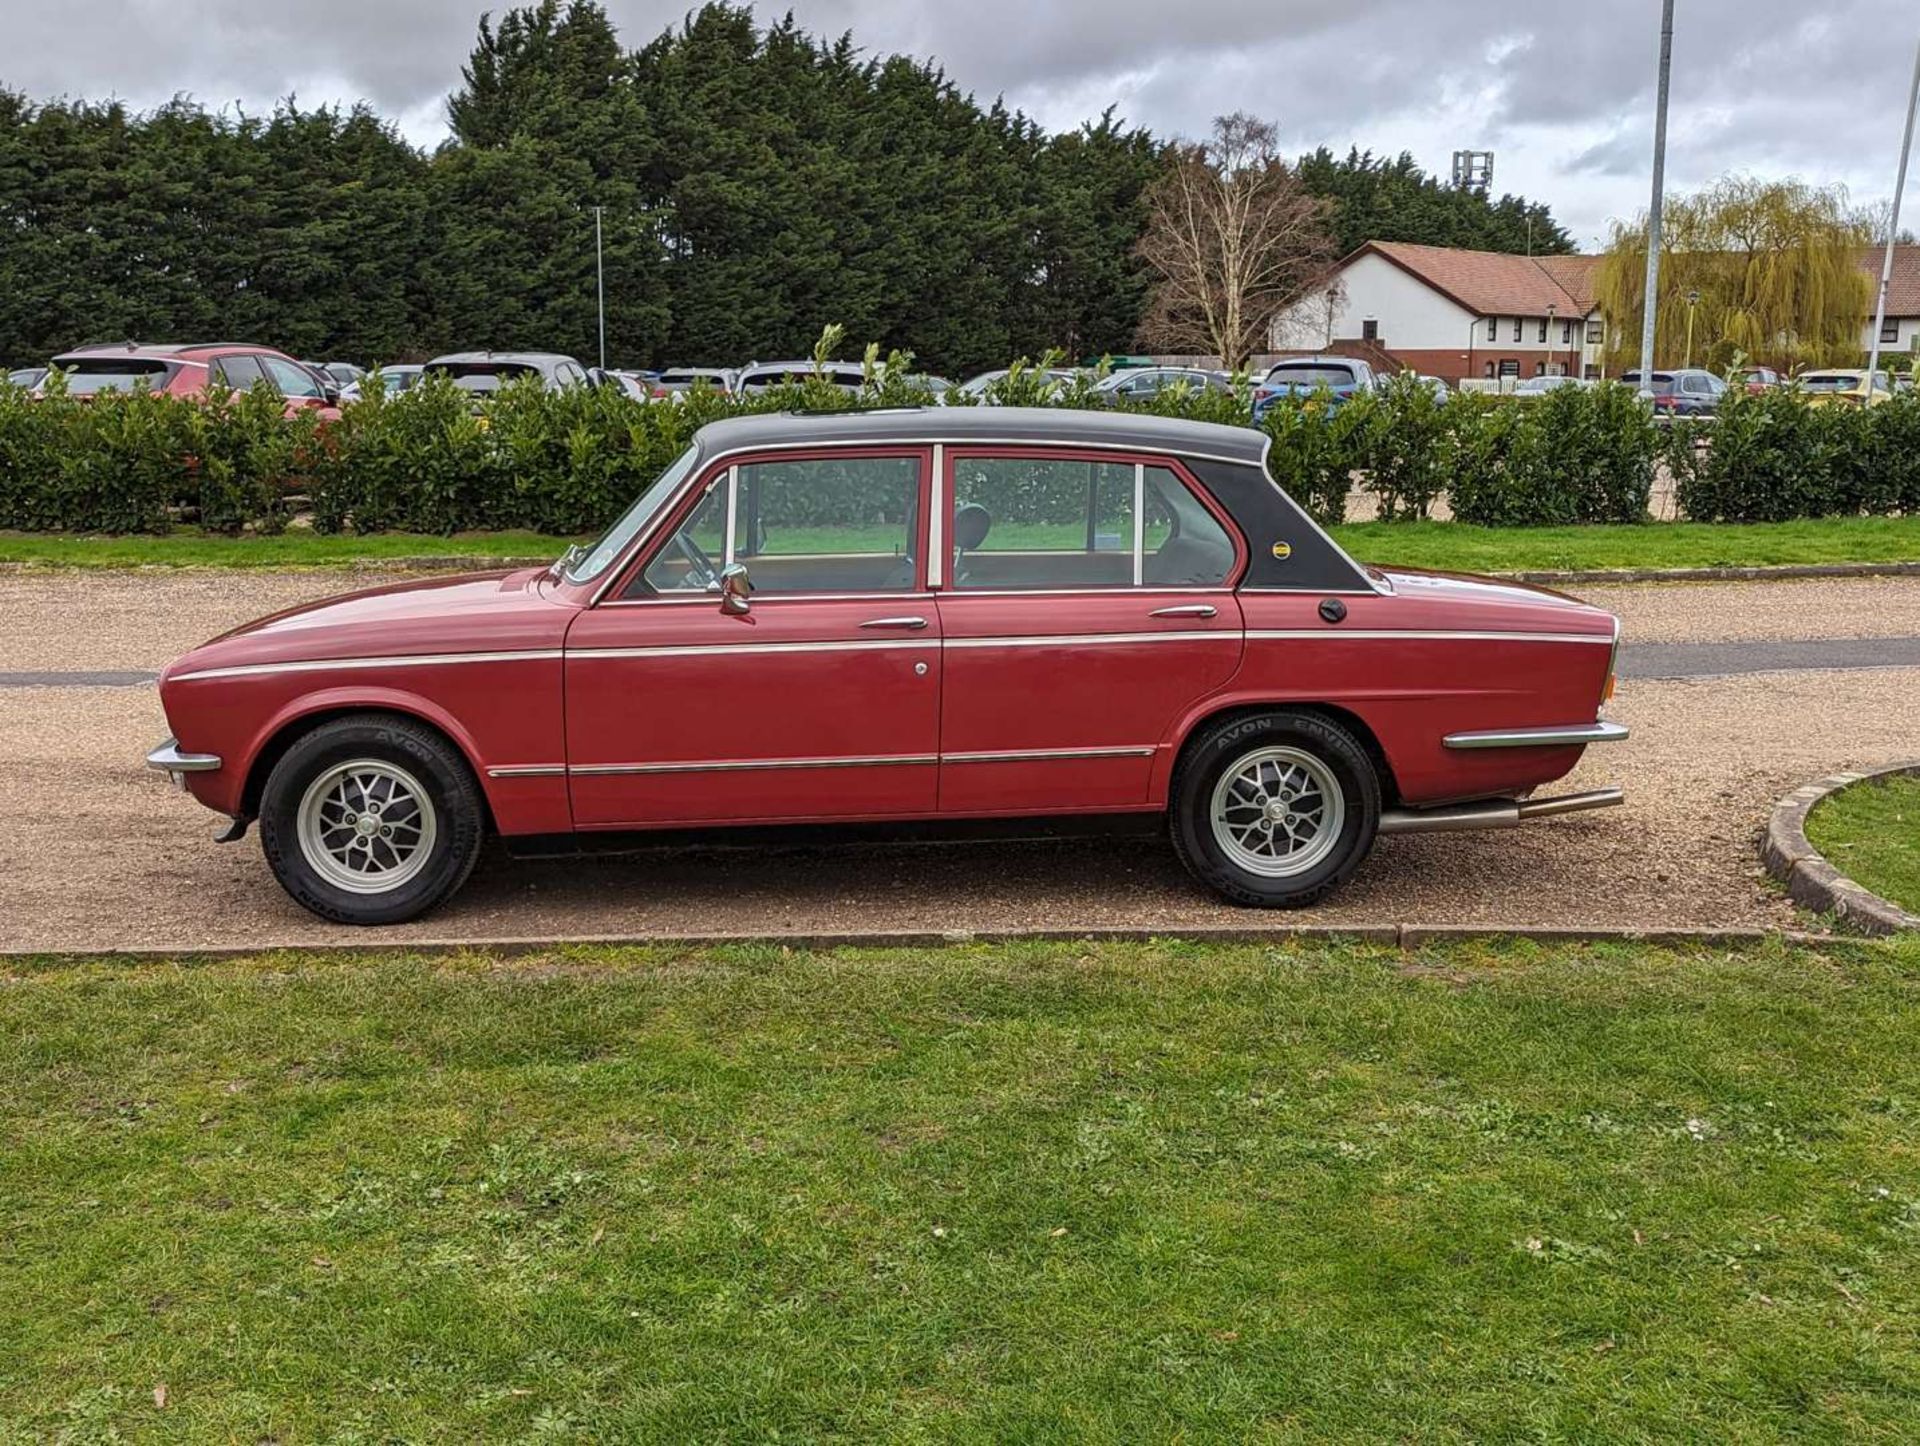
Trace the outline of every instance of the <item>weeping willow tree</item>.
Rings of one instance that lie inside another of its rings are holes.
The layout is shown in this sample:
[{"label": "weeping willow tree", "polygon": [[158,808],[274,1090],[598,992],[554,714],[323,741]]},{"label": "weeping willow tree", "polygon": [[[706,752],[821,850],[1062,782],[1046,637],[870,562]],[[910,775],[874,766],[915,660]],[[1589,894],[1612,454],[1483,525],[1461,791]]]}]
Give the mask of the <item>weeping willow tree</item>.
[{"label": "weeping willow tree", "polygon": [[[1692,311],[1692,362],[1721,371],[1740,359],[1788,371],[1795,366],[1859,364],[1863,328],[1871,313],[1874,286],[1860,258],[1873,241],[1869,226],[1848,208],[1844,190],[1730,176],[1700,194],[1669,201],[1664,222],[1655,350],[1657,366],[1680,366],[1686,358],[1689,316]],[[1648,230],[1644,215],[1632,227],[1616,224],[1609,250],[1595,273],[1596,299],[1608,322],[1610,374],[1638,365]]]}]

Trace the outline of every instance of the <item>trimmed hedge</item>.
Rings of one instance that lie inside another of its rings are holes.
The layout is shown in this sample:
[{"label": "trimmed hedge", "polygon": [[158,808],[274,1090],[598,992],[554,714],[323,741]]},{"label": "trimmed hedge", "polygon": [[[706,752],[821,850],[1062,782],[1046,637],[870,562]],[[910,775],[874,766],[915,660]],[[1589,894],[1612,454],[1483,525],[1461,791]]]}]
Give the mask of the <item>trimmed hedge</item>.
[{"label": "trimmed hedge", "polygon": [[[431,380],[393,398],[371,392],[330,425],[284,415],[278,398],[266,391],[187,401],[141,393],[33,399],[0,383],[0,527],[30,531],[162,533],[184,519],[219,532],[277,531],[288,523],[290,495],[306,495],[318,531],[443,533],[511,528],[580,536],[604,528],[710,420],[743,412],[931,404],[897,357],[855,398],[812,379],[740,400],[701,390],[676,404],[639,404],[607,389],[547,393],[530,384],[512,385],[479,407],[448,382]],[[1467,393],[1439,397],[1414,377],[1401,377],[1341,405],[1326,396],[1283,398],[1263,414],[1272,477],[1322,523],[1342,522],[1353,486],[1374,492],[1383,519],[1424,518],[1444,494],[1458,520],[1497,527],[1644,522],[1657,465],[1673,470],[1681,515],[1697,521],[1769,521],[1832,515],[1920,513],[1920,401],[1907,395],[1871,410],[1811,407],[1791,392],[1728,396],[1717,424],[1659,427],[1627,387],[1561,387],[1525,401]],[[988,401],[1012,405],[1101,407],[1087,378],[1053,389],[1039,367],[1021,367],[989,388]],[[1140,410],[1236,425],[1251,424],[1248,389],[1164,394]]]}]

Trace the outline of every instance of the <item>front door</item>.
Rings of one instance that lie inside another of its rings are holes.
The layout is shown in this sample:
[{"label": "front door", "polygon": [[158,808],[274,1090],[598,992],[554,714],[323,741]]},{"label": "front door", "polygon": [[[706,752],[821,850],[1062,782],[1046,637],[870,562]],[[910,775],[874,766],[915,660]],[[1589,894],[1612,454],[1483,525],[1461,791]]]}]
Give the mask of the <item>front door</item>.
[{"label": "front door", "polygon": [[938,602],[944,653],[940,795],[942,813],[1009,815],[1132,809],[1146,805],[1157,752],[1193,703],[1227,682],[1238,666],[1244,634],[1232,583],[1242,567],[1241,547],[1170,461],[1034,449],[948,451],[941,512],[945,539]]},{"label": "front door", "polygon": [[[929,460],[926,450],[891,450],[763,455],[715,471],[684,503],[678,521],[607,597],[577,620],[568,635],[565,666],[569,777],[576,826],[594,828],[854,819],[931,813],[936,807],[941,623],[924,583],[923,522]],[[746,612],[727,611],[718,590],[720,573],[735,563],[745,568],[754,588]]]}]

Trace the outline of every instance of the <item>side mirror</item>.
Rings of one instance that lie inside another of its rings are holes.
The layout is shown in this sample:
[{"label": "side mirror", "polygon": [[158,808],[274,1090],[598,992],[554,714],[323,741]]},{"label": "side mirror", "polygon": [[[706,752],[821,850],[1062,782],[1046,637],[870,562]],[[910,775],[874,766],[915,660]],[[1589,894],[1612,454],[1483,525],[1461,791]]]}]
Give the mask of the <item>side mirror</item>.
[{"label": "side mirror", "polygon": [[738,562],[725,566],[720,575],[721,611],[733,615],[745,615],[751,610],[750,597],[753,587],[746,567]]},{"label": "side mirror", "polygon": [[322,401],[324,405],[337,407],[340,403],[341,397],[341,388],[331,384],[322,384]]}]

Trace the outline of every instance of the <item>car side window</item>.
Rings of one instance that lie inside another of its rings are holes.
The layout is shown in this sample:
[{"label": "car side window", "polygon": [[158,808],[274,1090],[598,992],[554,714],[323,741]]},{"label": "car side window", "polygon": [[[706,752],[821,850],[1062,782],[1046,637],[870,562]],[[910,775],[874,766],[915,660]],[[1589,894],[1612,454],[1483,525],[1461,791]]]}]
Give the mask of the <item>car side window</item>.
[{"label": "car side window", "polygon": [[252,355],[236,354],[219,357],[212,363],[210,368],[213,379],[237,391],[247,391],[263,378],[259,362]]},{"label": "car side window", "polygon": [[950,537],[952,586],[958,591],[1207,586],[1222,585],[1232,569],[1236,552],[1225,530],[1171,470],[1156,465],[1074,459],[964,456],[955,459]]},{"label": "car side window", "polygon": [[280,358],[262,357],[260,361],[270,379],[284,397],[322,399],[324,393],[318,381],[302,368]]},{"label": "car side window", "polygon": [[733,562],[747,567],[756,595],[911,592],[919,586],[915,543],[919,530],[921,458],[914,456],[840,457],[743,464],[717,476],[685,522],[659,547],[644,573],[645,591],[668,595],[716,589],[720,570]]}]

